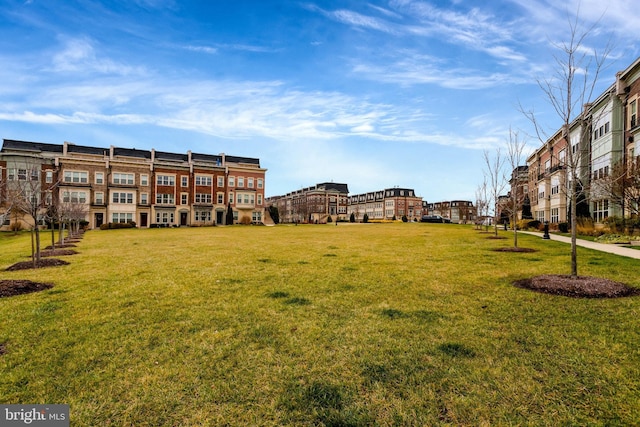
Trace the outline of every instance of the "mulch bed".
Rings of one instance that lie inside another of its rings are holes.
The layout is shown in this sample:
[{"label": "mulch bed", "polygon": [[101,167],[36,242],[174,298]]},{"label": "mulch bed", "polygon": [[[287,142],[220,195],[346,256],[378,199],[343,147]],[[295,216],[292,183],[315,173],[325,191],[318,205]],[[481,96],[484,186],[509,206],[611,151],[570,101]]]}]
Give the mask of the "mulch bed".
[{"label": "mulch bed", "polygon": [[[54,258],[41,258],[37,264],[37,268],[56,266],[64,265],[68,265],[69,262],[62,260]],[[32,260],[28,260],[30,261],[25,261],[14,264],[7,268],[6,271],[14,271],[30,269],[34,269],[34,264]]]},{"label": "mulch bed", "polygon": [[53,250],[47,250],[41,251],[41,257],[63,256],[68,255],[74,255],[78,253],[78,252],[72,249],[57,249]]},{"label": "mulch bed", "polygon": [[56,244],[55,247],[50,245],[45,248],[45,250],[57,249],[64,248],[71,248],[76,247],[78,246],[72,243],[66,243],[64,244]]},{"label": "mulch bed", "polygon": [[0,298],[13,296],[36,292],[52,288],[55,285],[48,283],[41,283],[28,280],[0,280]]},{"label": "mulch bed", "polygon": [[587,276],[581,276],[573,277],[569,275],[542,275],[531,278],[518,280],[513,283],[514,286],[538,292],[577,298],[614,298],[640,295],[640,289],[631,287],[622,283],[607,279]]},{"label": "mulch bed", "polygon": [[501,252],[511,252],[524,253],[528,253],[537,252],[537,250],[535,249],[530,248],[514,247],[503,247],[501,248],[497,248],[493,249],[494,251]]},{"label": "mulch bed", "polygon": [[0,356],[4,355],[5,353],[6,355],[6,344],[4,343],[0,343]]}]

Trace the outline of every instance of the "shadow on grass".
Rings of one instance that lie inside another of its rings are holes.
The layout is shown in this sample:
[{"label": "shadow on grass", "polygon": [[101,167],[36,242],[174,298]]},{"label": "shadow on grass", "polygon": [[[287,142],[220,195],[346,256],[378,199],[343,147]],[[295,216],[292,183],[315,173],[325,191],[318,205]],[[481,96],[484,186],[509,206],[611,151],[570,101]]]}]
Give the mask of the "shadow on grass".
[{"label": "shadow on grass", "polygon": [[438,350],[449,356],[453,357],[457,357],[472,358],[476,356],[476,352],[462,344],[456,343],[445,343],[438,346]]}]

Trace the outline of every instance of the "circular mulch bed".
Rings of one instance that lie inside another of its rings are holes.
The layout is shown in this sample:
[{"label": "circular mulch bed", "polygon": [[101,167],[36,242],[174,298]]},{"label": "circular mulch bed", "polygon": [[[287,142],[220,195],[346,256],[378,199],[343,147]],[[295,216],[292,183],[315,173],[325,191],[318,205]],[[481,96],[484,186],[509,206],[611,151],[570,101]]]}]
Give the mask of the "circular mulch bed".
[{"label": "circular mulch bed", "polygon": [[55,247],[50,245],[45,248],[45,250],[59,249],[64,248],[73,248],[78,246],[72,243],[66,243],[64,244],[59,244],[55,245]]},{"label": "circular mulch bed", "polygon": [[[35,268],[49,267],[52,266],[69,265],[69,262],[62,260],[54,258],[41,258],[37,265]],[[16,263],[7,268],[6,271],[14,271],[30,269],[34,269],[34,263],[30,260]]]},{"label": "circular mulch bed", "polygon": [[57,249],[53,250],[47,250],[41,251],[41,257],[61,256],[70,255],[74,255],[78,253],[77,251],[70,249]]},{"label": "circular mulch bed", "polygon": [[640,295],[640,289],[631,287],[622,283],[607,279],[587,276],[581,276],[573,277],[569,275],[542,275],[531,278],[518,280],[513,283],[516,287],[523,288],[538,292],[577,298],[614,298]]},{"label": "circular mulch bed", "polygon": [[497,248],[493,249],[494,251],[501,252],[512,252],[523,253],[527,253],[538,252],[536,251],[538,250],[529,248],[513,247],[504,247],[502,248]]},{"label": "circular mulch bed", "polygon": [[28,280],[0,280],[0,298],[13,296],[25,294],[35,292],[41,291],[52,288],[54,284],[47,283],[43,283],[35,282]]}]

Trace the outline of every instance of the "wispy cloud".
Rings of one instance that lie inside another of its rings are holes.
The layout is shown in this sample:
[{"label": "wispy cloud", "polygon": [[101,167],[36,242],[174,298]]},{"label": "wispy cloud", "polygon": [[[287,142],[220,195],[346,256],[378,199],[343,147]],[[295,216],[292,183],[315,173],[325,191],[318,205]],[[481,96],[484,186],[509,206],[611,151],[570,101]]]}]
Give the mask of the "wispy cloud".
[{"label": "wispy cloud", "polygon": [[125,76],[135,74],[142,74],[144,70],[140,67],[134,67],[105,58],[99,58],[95,51],[94,46],[92,41],[86,38],[73,38],[64,40],[64,46],[62,50],[54,55],[52,59],[52,71],[57,72],[75,72],[90,73],[95,72],[103,74],[113,74]]}]

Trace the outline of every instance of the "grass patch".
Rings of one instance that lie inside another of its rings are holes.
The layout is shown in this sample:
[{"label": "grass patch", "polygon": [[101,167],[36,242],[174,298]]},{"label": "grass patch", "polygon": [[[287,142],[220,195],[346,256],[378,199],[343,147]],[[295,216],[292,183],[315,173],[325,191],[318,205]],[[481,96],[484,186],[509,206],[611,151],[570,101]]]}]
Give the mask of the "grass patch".
[{"label": "grass patch", "polygon": [[[324,227],[317,226],[233,227],[87,231],[69,265],[37,270],[3,271],[30,253],[29,234],[0,234],[0,279],[52,283],[53,289],[0,299],[0,348],[0,403],[55,402],[70,404],[73,426],[114,425],[307,425],[636,425],[639,418],[640,298],[602,299],[572,299],[512,287],[513,281],[543,274],[567,274],[570,270],[569,245],[521,234],[519,244],[537,250],[534,255],[494,252],[506,242],[486,238],[471,227],[452,224],[393,223],[374,226]],[[636,260],[578,248],[579,274],[604,277],[640,288]]]}]

